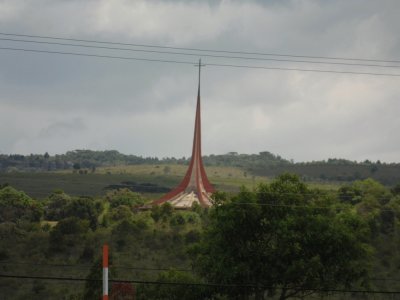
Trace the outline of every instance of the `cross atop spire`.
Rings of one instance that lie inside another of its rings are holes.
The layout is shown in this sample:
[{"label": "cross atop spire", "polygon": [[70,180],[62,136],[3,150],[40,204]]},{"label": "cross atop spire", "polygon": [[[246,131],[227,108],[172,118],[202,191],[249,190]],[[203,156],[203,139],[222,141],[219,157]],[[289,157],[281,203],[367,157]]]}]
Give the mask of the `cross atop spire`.
[{"label": "cross atop spire", "polygon": [[198,67],[198,97],[200,94],[200,87],[201,71],[201,67],[203,67],[206,65],[201,63],[201,59],[199,59],[199,63],[194,66]]}]

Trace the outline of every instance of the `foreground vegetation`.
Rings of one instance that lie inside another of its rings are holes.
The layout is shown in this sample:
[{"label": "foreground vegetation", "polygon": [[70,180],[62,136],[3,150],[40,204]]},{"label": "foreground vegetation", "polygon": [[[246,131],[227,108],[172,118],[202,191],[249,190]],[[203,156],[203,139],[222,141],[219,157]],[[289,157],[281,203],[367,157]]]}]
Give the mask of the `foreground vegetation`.
[{"label": "foreground vegetation", "polygon": [[[311,293],[319,297],[331,290],[400,290],[400,266],[399,242],[400,186],[389,189],[371,179],[355,182],[332,191],[310,187],[293,175],[283,175],[272,181],[259,185],[255,190],[245,189],[232,196],[219,192],[214,195],[215,206],[207,210],[195,205],[190,211],[174,211],[170,205],[164,205],[144,212],[138,209],[146,200],[142,195],[126,189],[109,190],[103,197],[71,196],[58,189],[42,199],[36,200],[10,186],[2,185],[0,191],[0,274],[34,277],[50,277],[91,278],[95,281],[67,281],[0,277],[0,294],[9,299],[97,299],[101,292],[101,272],[100,259],[103,242],[111,245],[111,278],[138,281],[142,284],[114,284],[113,293],[119,290],[131,291],[135,288],[138,299],[250,299],[305,297]],[[357,297],[354,293],[334,293],[332,298]],[[161,285],[153,282],[181,283]],[[358,296],[363,299],[369,297],[368,293]],[[385,296],[376,294],[374,300]]]}]

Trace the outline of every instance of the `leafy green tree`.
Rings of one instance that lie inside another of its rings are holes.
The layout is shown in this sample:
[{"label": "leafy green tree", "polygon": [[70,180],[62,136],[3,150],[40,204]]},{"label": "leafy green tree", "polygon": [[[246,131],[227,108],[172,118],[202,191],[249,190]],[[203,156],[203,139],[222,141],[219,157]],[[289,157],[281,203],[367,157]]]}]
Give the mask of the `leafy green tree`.
[{"label": "leafy green tree", "polygon": [[86,220],[82,220],[76,217],[69,217],[58,222],[56,226],[51,230],[49,239],[50,245],[50,252],[65,252],[67,247],[73,247],[81,243],[83,236],[88,232],[89,228],[89,222]]},{"label": "leafy green tree", "polygon": [[340,187],[338,191],[338,196],[341,201],[345,203],[356,204],[362,201],[362,191],[358,188],[350,185],[346,185],[344,186]]},{"label": "leafy green tree", "polygon": [[153,205],[151,209],[151,216],[155,222],[158,222],[160,220],[161,216],[161,209],[159,205]]},{"label": "leafy green tree", "polygon": [[185,241],[188,245],[189,244],[195,243],[200,241],[201,234],[199,230],[189,230],[185,235]]},{"label": "leafy green tree", "polygon": [[130,190],[126,188],[121,189],[113,190],[107,193],[106,198],[110,203],[111,208],[117,207],[121,205],[125,205],[126,206],[131,207],[144,204],[144,200],[141,196],[141,195]]},{"label": "leafy green tree", "polygon": [[228,197],[227,193],[219,191],[217,191],[212,194],[212,198],[213,204],[217,206],[227,201]]},{"label": "leafy green tree", "polygon": [[342,187],[339,191],[339,198],[344,198],[343,191],[346,191],[346,197],[345,202],[349,202],[354,205],[359,215],[368,223],[372,233],[375,237],[382,233],[388,233],[394,230],[395,220],[395,216],[388,205],[393,197],[393,194],[384,186],[380,183],[370,178],[364,180],[356,181],[350,185]]},{"label": "leafy green tree", "polygon": [[0,190],[0,222],[16,222],[19,220],[23,220],[33,222],[38,222],[43,214],[43,210],[41,205],[39,202],[32,199],[27,195],[23,192],[19,191],[15,189],[10,186],[6,186]]},{"label": "leafy green tree", "polygon": [[400,183],[397,183],[391,190],[392,194],[395,195],[400,195]]},{"label": "leafy green tree", "polygon": [[161,220],[165,221],[169,219],[172,215],[174,211],[174,210],[173,206],[168,202],[166,202],[161,205],[154,205],[151,210],[151,217],[155,220],[153,221],[157,222]]},{"label": "leafy green tree", "polygon": [[192,211],[196,213],[201,214],[203,210],[203,209],[199,203],[197,202],[193,202],[191,208]]},{"label": "leafy green tree", "polygon": [[101,208],[95,202],[93,198],[89,197],[79,197],[73,199],[66,208],[66,216],[71,217],[76,217],[80,219],[87,220],[89,221],[90,227],[93,231],[97,228],[98,218]]},{"label": "leafy green tree", "polygon": [[46,210],[46,219],[48,220],[55,221],[63,219],[63,218],[67,217],[66,210],[67,206],[71,204],[72,200],[72,198],[71,197],[60,190],[55,190],[49,197],[47,201]]},{"label": "leafy green tree", "polygon": [[111,219],[115,221],[126,219],[131,219],[133,216],[132,210],[128,206],[124,205],[120,205],[117,207],[112,209],[111,214]]},{"label": "leafy green tree", "polygon": [[230,299],[240,299],[245,296],[254,295],[255,299],[264,299],[266,295],[276,295],[280,300],[292,297],[303,297],[317,289],[329,289],[348,286],[361,283],[368,273],[370,250],[367,244],[368,227],[354,211],[344,209],[336,215],[335,210],[318,206],[313,192],[294,175],[284,174],[270,184],[260,185],[255,193],[244,189],[235,197],[213,208],[210,213],[210,219],[202,241],[191,252],[194,256],[194,269],[209,282],[224,284],[249,284],[253,286],[232,288],[222,292],[227,294]]},{"label": "leafy green tree", "polygon": [[380,205],[384,205],[388,203],[390,201],[391,195],[390,191],[387,188],[377,181],[370,178],[360,181],[355,181],[352,185],[354,188],[360,190],[363,196],[363,198],[372,198],[379,202]]},{"label": "leafy green tree", "polygon": [[162,216],[164,216],[168,218],[172,216],[174,209],[170,202],[165,202],[165,203],[161,205],[161,212]]},{"label": "leafy green tree", "polygon": [[173,226],[181,226],[185,225],[186,221],[184,216],[181,214],[177,213],[173,215],[170,220],[170,225]]},{"label": "leafy green tree", "polygon": [[208,299],[209,293],[208,289],[203,286],[196,285],[197,283],[201,283],[200,279],[196,277],[191,273],[174,270],[170,270],[162,272],[158,275],[157,282],[168,283],[174,283],[172,284],[163,284],[139,285],[137,291],[138,299],[159,300],[180,300],[182,299],[189,300]]}]

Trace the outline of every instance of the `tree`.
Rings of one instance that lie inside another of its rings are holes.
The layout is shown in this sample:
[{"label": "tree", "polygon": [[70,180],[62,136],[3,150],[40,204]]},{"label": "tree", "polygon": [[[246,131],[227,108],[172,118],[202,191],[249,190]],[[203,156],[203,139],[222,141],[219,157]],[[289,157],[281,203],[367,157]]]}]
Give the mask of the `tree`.
[{"label": "tree", "polygon": [[391,190],[392,194],[395,195],[400,195],[400,183],[397,183]]},{"label": "tree", "polygon": [[76,217],[83,220],[88,220],[90,224],[90,228],[93,230],[97,229],[98,218],[101,208],[97,206],[93,198],[89,197],[79,197],[72,200],[65,208],[66,212],[65,216],[72,217]]},{"label": "tree", "polygon": [[110,202],[110,206],[113,208],[123,205],[130,207],[131,207],[144,204],[144,200],[141,196],[141,195],[130,190],[126,188],[121,188],[123,189],[111,190],[111,191],[107,193],[106,197],[109,202]]},{"label": "tree", "polygon": [[84,239],[84,235],[88,232],[89,228],[89,222],[86,220],[81,220],[76,217],[69,217],[58,222],[56,226],[51,230],[49,239],[50,245],[49,243],[50,248],[49,249],[51,253],[56,252],[66,252],[66,247],[71,248],[81,244]]},{"label": "tree", "polygon": [[19,220],[24,220],[28,221],[35,222],[39,221],[43,213],[43,210],[39,202],[32,199],[27,195],[23,192],[19,191],[15,189],[10,186],[6,186],[0,189],[0,222],[16,222]]},{"label": "tree", "polygon": [[162,271],[158,276],[157,282],[166,283],[175,283],[173,284],[145,285],[143,284],[138,286],[138,299],[159,300],[157,299],[172,300],[178,300],[185,299],[187,300],[208,299],[209,293],[207,288],[196,284],[201,282],[200,279],[191,274],[191,273],[174,270]]},{"label": "tree", "polygon": [[254,193],[244,189],[236,196],[221,203],[210,211],[210,220],[201,242],[191,251],[194,256],[194,266],[196,271],[208,281],[214,283],[239,285],[252,284],[247,287],[232,288],[224,292],[232,299],[254,295],[256,299],[264,299],[265,295],[277,295],[279,299],[286,299],[290,297],[303,297],[318,289],[330,289],[349,286],[355,283],[360,284],[368,272],[368,261],[371,250],[367,245],[368,227],[354,211],[343,209],[339,214],[328,208],[321,209],[317,193],[310,189],[294,175],[284,174],[270,184],[260,185]]},{"label": "tree", "polygon": [[71,197],[60,190],[55,190],[48,198],[48,202],[46,208],[46,216],[47,220],[55,221],[60,220],[66,217],[67,217],[66,210],[67,206],[71,204],[72,200],[72,198]]}]

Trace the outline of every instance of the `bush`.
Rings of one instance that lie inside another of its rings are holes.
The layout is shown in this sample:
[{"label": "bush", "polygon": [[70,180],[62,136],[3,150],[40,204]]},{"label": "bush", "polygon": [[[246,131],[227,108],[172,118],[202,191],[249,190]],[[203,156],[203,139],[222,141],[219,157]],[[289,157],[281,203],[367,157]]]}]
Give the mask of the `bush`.
[{"label": "bush", "polygon": [[[195,284],[201,282],[200,280],[193,275],[191,273],[173,270],[168,270],[170,271],[165,271],[159,274],[157,280],[159,282],[165,282],[184,283],[181,285],[167,285],[163,284],[157,285],[140,285],[137,290],[138,298],[143,299],[150,299],[148,300],[157,299],[185,299],[189,300],[193,299],[209,299],[210,294],[207,292],[208,288],[201,286]],[[190,285],[191,282],[194,285]]]},{"label": "bush", "polygon": [[113,190],[107,193],[106,198],[109,202],[112,208],[117,207],[121,205],[124,205],[130,207],[134,206],[143,205],[145,201],[144,200],[141,196],[140,194],[133,192],[126,188],[122,188],[124,189]]},{"label": "bush", "polygon": [[188,232],[187,232],[185,236],[185,241],[188,245],[189,244],[195,243],[200,241],[201,234],[199,230],[192,230]]},{"label": "bush", "polygon": [[152,208],[151,213],[151,217],[155,220],[153,221],[157,222],[161,220],[165,221],[169,219],[171,216],[174,210],[173,206],[168,202],[166,202],[160,206],[158,205],[154,205]]},{"label": "bush", "polygon": [[0,222],[16,222],[20,220],[23,220],[31,222],[39,222],[43,214],[43,210],[40,203],[30,198],[28,195],[9,186],[0,189]]},{"label": "bush", "polygon": [[68,195],[61,191],[55,191],[50,195],[48,199],[48,203],[46,209],[46,219],[52,221],[57,221],[63,219],[67,217],[66,213],[66,209],[68,205],[72,202],[72,198]]},{"label": "bush", "polygon": [[170,220],[170,225],[173,226],[180,226],[185,224],[186,223],[185,218],[181,215],[183,214],[175,214],[175,216],[174,214]]},{"label": "bush", "polygon": [[128,206],[124,205],[120,205],[112,210],[111,213],[111,219],[115,221],[120,220],[127,219],[131,219],[133,215],[132,211],[131,210]]},{"label": "bush", "polygon": [[89,222],[86,220],[81,220],[76,217],[72,217],[61,220],[57,224],[50,233],[50,252],[64,252],[66,247],[73,247],[82,242],[82,236],[88,232],[89,228]]},{"label": "bush", "polygon": [[66,208],[66,216],[71,217],[76,217],[83,220],[89,220],[90,228],[94,231],[97,227],[97,219],[100,212],[99,208],[97,207],[95,202],[93,198],[89,197],[78,197],[80,198],[75,198],[70,202]]}]

